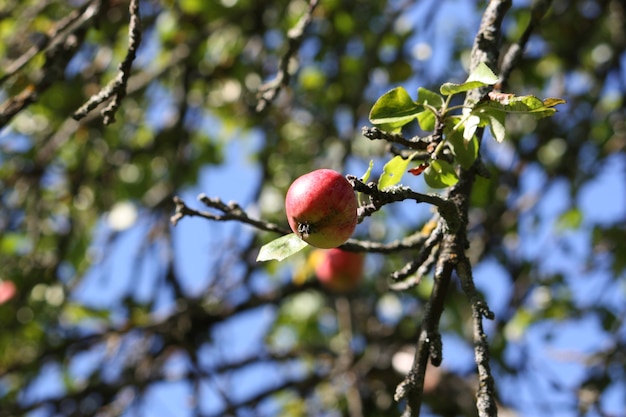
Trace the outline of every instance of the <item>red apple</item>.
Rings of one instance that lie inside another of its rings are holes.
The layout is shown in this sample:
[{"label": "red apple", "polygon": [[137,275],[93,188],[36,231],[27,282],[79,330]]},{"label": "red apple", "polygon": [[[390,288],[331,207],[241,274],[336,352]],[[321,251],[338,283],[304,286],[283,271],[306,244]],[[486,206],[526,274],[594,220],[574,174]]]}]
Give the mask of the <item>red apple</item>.
[{"label": "red apple", "polygon": [[354,231],[357,221],[357,199],[350,183],[338,172],[328,169],[322,169],[313,171],[298,178],[294,181],[288,190],[285,201],[286,212],[290,227],[297,235],[312,246],[325,249],[339,246],[349,239]]},{"label": "red apple", "polygon": [[316,275],[321,284],[333,291],[338,292],[345,292],[350,291],[356,288],[362,278],[364,266],[364,254],[345,251],[338,248],[325,250],[315,268]]},{"label": "red apple", "polygon": [[11,281],[4,281],[0,280],[0,305],[8,301],[14,297],[17,291],[15,284]]}]

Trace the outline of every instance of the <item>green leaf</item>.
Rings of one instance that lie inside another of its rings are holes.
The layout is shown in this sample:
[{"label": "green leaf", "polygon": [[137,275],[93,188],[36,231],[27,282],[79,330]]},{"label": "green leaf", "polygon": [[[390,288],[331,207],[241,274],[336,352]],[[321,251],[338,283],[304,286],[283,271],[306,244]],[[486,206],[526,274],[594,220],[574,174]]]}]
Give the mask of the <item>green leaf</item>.
[{"label": "green leaf", "polygon": [[[370,160],[368,168],[361,178],[362,183],[367,183],[371,175],[372,170],[374,165],[374,161]],[[359,204],[359,206],[364,205],[367,200],[367,196],[365,195],[361,192],[357,192],[357,200]]]},{"label": "green leaf", "polygon": [[305,241],[295,234],[291,233],[278,238],[262,246],[257,257],[257,262],[273,260],[281,261],[289,256],[298,252],[308,245]]},{"label": "green leaf", "polygon": [[478,152],[478,141],[475,135],[468,141],[464,139],[462,134],[459,130],[455,131],[449,130],[447,136],[447,140],[450,145],[458,163],[465,169],[469,169],[477,158]]},{"label": "green leaf", "polygon": [[480,124],[482,119],[477,115],[473,114],[464,122],[463,131],[463,138],[467,141],[471,140]]},{"label": "green leaf", "polygon": [[385,164],[384,168],[383,173],[379,179],[378,188],[381,190],[383,190],[399,183],[403,175],[407,170],[407,168],[412,158],[412,157],[404,159],[400,156],[396,156]]},{"label": "green leaf", "polygon": [[558,98],[547,98],[543,100],[543,103],[545,107],[554,107],[557,105],[566,103],[566,100]]},{"label": "green leaf", "polygon": [[433,107],[438,108],[442,107],[444,103],[443,97],[435,92],[421,87],[418,87],[418,102],[423,105],[427,104]]},{"label": "green leaf", "polygon": [[448,82],[443,84],[440,88],[440,93],[447,96],[456,94],[468,91],[473,89],[482,87],[488,85],[478,81],[472,82],[467,82],[460,84],[450,83]]},{"label": "green leaf", "polygon": [[372,170],[374,165],[374,161],[372,160],[370,160],[368,168],[361,178],[362,183],[366,183],[369,179],[371,175]]},{"label": "green leaf", "polygon": [[433,188],[445,188],[453,185],[458,182],[458,177],[452,165],[445,161],[441,160],[433,160],[424,172],[424,177],[427,184]]},{"label": "green leaf", "polygon": [[110,310],[99,310],[91,308],[75,303],[69,303],[64,306],[62,313],[63,319],[72,324],[78,324],[87,320],[107,321],[110,317]]},{"label": "green leaf", "polygon": [[466,82],[475,82],[477,81],[485,84],[486,85],[492,85],[496,84],[499,78],[494,73],[484,62],[481,62],[474,70],[469,76]]},{"label": "green leaf", "polygon": [[468,91],[473,89],[495,84],[498,80],[498,78],[485,63],[481,63],[469,76],[467,80],[462,84],[448,83],[443,84],[440,89],[440,93],[446,96]]},{"label": "green leaf", "polygon": [[492,135],[496,141],[500,143],[504,140],[506,132],[505,127],[505,123],[506,113],[502,111],[489,111],[485,112],[485,116],[489,119],[489,127]]},{"label": "green leaf", "polygon": [[417,119],[421,129],[425,131],[433,131],[435,127],[436,118],[434,113],[428,109],[427,109],[417,114]]},{"label": "green leaf", "polygon": [[489,99],[478,104],[475,109],[492,110],[497,110],[509,113],[529,114],[538,119],[552,115],[557,111],[554,106],[565,103],[565,100],[552,98],[547,99],[543,101],[534,96],[529,95],[525,96],[516,96],[512,94],[490,94]]},{"label": "green leaf", "polygon": [[565,212],[560,215],[557,221],[556,226],[559,231],[572,230],[578,229],[581,225],[583,220],[583,214],[581,210],[577,208],[573,208]]},{"label": "green leaf", "polygon": [[380,97],[373,106],[370,112],[369,119],[373,124],[378,126],[387,131],[395,131],[415,119],[418,113],[423,110],[422,106],[414,102],[403,87],[397,87]]}]

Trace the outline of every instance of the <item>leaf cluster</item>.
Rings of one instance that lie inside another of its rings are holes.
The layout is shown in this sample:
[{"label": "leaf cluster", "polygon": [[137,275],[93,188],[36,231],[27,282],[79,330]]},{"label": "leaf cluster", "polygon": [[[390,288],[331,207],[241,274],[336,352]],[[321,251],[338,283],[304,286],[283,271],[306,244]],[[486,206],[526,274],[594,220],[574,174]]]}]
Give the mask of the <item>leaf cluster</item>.
[{"label": "leaf cluster", "polygon": [[[451,105],[454,96],[474,89],[493,86],[500,79],[482,62],[468,77],[466,81],[459,84],[448,82],[441,85],[438,93],[421,87],[417,90],[417,100],[413,100],[407,91],[402,87],[397,87],[382,95],[374,104],[369,115],[369,121],[382,130],[394,134],[400,134],[405,126],[416,121],[422,131],[427,132],[426,136],[413,139],[413,141],[428,141],[428,157],[423,160],[425,181],[431,188],[444,188],[454,185],[458,180],[456,169],[457,165],[464,169],[469,169],[478,156],[479,141],[476,133],[479,128],[488,128],[496,142],[502,142],[506,135],[505,120],[506,114],[526,114],[538,119],[553,115],[556,111],[556,106],[565,102],[561,99],[549,99],[541,100],[533,96],[519,96],[494,92],[490,92],[477,103],[471,103],[464,105]],[[385,165],[383,173],[379,181],[379,188],[384,189],[399,183],[416,153],[412,153],[408,158],[396,156]]]}]

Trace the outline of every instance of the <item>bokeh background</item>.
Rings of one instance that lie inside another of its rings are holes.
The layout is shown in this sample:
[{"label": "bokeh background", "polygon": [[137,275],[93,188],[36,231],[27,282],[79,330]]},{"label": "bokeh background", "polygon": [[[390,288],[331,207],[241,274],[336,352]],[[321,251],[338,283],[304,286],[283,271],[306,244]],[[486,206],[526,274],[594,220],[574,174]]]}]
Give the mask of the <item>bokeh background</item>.
[{"label": "bokeh background", "polygon": [[[175,194],[195,209],[212,211],[196,199],[199,194],[239,203],[251,217],[287,227],[283,204],[285,191],[294,178],[315,168],[330,168],[360,177],[374,160],[373,176],[379,175],[391,154],[383,141],[369,141],[360,134],[372,105],[382,93],[401,85],[415,98],[418,86],[436,90],[442,82],[465,80],[470,51],[486,1],[320,0],[295,51],[287,36],[311,5],[304,0],[139,1],[142,38],[114,124],[104,125],[99,106],[77,122],[71,115],[115,77],[128,52],[130,15],[128,1],[3,0],[0,11],[0,416],[394,416],[402,413],[392,394],[410,366],[423,306],[433,283],[429,278],[409,292],[390,291],[387,277],[416,253],[367,254],[366,274],[359,289],[348,295],[330,294],[313,279],[293,282],[311,251],[304,251],[283,262],[255,263],[258,247],[279,236],[235,222],[214,222],[200,218],[185,218],[172,227]],[[626,11],[622,0],[553,0],[544,19],[533,25],[523,58],[510,75],[506,92],[567,99],[553,118],[540,120],[514,115],[507,120],[507,138],[500,145],[486,135],[480,152],[492,178],[479,178],[472,195],[469,234],[475,281],[497,317],[487,325],[501,416],[626,416]],[[474,416],[475,373],[469,303],[456,283],[449,294],[441,325],[444,347],[443,365],[427,372],[425,415]],[[358,226],[355,238],[390,243],[423,228],[431,214],[429,207],[406,202],[386,206]],[[532,19],[531,1],[515,1],[503,24],[503,48],[520,40]],[[260,112],[257,91],[283,69],[288,69],[288,85]],[[418,191],[429,192],[421,177],[405,176],[403,183]]]}]

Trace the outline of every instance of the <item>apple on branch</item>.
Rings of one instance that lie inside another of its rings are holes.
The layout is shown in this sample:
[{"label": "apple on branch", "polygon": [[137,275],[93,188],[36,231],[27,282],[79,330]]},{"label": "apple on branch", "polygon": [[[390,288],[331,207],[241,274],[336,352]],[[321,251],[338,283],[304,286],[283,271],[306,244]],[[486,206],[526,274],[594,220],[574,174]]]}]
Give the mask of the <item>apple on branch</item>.
[{"label": "apple on branch", "polygon": [[289,224],[294,233],[310,245],[325,249],[337,247],[347,241],[354,231],[357,223],[357,199],[350,183],[338,172],[328,169],[318,169],[296,179],[288,190],[285,201],[286,212]]}]

